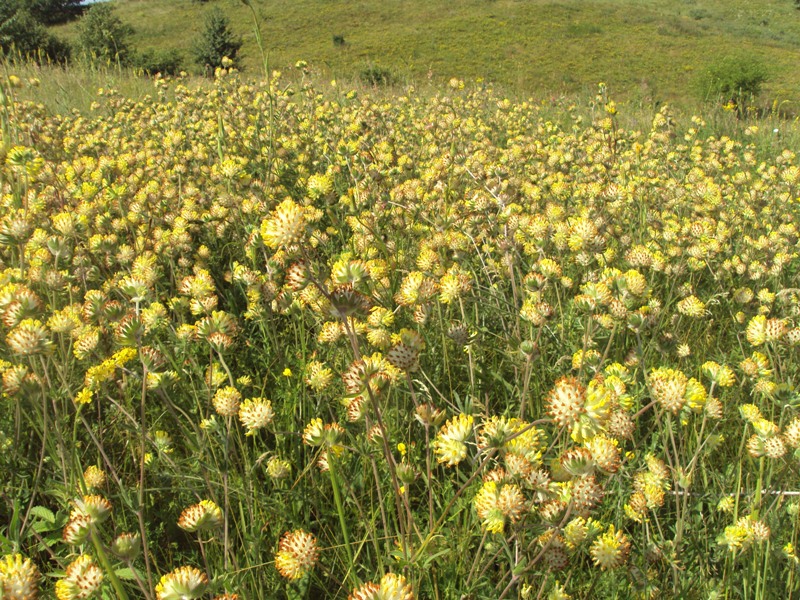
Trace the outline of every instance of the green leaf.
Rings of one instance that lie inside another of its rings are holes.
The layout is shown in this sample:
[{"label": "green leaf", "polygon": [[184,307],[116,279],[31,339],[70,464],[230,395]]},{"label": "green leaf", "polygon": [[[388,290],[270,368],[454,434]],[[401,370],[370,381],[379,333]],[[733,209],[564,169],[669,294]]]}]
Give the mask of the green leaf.
[{"label": "green leaf", "polygon": [[119,579],[124,580],[136,580],[137,575],[141,579],[141,574],[129,567],[125,567],[115,570],[115,574]]},{"label": "green leaf", "polygon": [[53,512],[46,508],[41,506],[35,506],[31,508],[30,513],[35,516],[39,518],[52,524],[54,524],[56,520],[56,516]]}]

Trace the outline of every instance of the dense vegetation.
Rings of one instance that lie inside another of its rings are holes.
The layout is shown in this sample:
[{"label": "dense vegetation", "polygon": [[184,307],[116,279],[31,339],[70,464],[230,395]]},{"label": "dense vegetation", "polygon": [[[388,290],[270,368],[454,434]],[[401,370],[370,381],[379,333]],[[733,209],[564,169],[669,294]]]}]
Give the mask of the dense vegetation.
[{"label": "dense vegetation", "polygon": [[[264,73],[264,58],[254,34],[254,11],[270,68],[285,70],[300,59],[326,71],[326,76],[340,80],[371,79],[376,71],[387,74],[379,80],[403,84],[430,78],[441,84],[454,75],[471,82],[479,79],[523,96],[546,92],[591,94],[598,81],[605,81],[618,99],[646,104],[665,102],[690,107],[705,99],[717,101],[719,89],[708,83],[713,71],[733,63],[737,72],[755,61],[767,77],[763,84],[765,104],[783,103],[783,109],[796,114],[800,87],[796,59],[800,44],[800,13],[790,0],[541,0],[344,0],[254,0],[248,5],[240,0],[211,0],[201,3],[190,0],[115,0],[111,2],[121,20],[136,30],[130,41],[138,51],[178,55],[187,71],[202,72],[204,66],[194,64],[189,40],[200,38],[207,13],[219,8],[230,21],[231,32],[243,40],[240,63],[246,73]],[[78,41],[76,21],[52,28],[55,35],[74,44]]]},{"label": "dense vegetation", "polygon": [[105,87],[90,114],[55,114],[14,97],[36,82],[9,76],[3,86],[0,239],[0,403],[0,586],[5,598],[267,598],[595,598],[666,597],[787,598],[798,593],[798,499],[800,292],[797,288],[800,172],[796,154],[754,122],[736,138],[711,135],[702,117],[680,122],[664,106],[640,129],[626,128],[603,86],[585,114],[575,106],[510,101],[454,78],[447,89],[423,96],[410,87],[392,98],[334,88],[322,94],[308,77],[255,83],[220,68],[210,89],[155,79],[150,96],[135,101]]}]

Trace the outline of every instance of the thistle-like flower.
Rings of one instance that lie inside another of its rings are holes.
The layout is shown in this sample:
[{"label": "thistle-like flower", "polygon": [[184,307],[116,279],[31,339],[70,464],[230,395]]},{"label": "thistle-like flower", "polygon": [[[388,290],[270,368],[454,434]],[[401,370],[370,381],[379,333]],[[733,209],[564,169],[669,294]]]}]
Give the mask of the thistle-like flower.
[{"label": "thistle-like flower", "polygon": [[231,386],[226,386],[217,390],[212,400],[215,410],[220,416],[227,417],[232,417],[237,415],[239,410],[241,394],[237,389]]},{"label": "thistle-like flower", "polygon": [[245,400],[240,406],[238,413],[240,421],[247,430],[246,436],[255,435],[258,429],[265,427],[271,423],[275,414],[270,401],[264,398],[259,397]]},{"label": "thistle-like flower", "polygon": [[613,569],[621,566],[626,561],[630,548],[630,543],[626,535],[622,532],[615,529],[613,525],[610,525],[607,531],[595,540],[591,546],[590,551],[594,564],[604,570]]},{"label": "thistle-like flower", "polygon": [[101,523],[108,519],[112,510],[112,506],[108,500],[98,495],[86,495],[74,502],[75,507],[72,512],[72,517],[79,515],[84,515],[89,517],[91,525]]},{"label": "thistle-like flower", "polygon": [[83,476],[85,485],[90,489],[102,488],[106,481],[106,475],[104,471],[95,465],[89,465],[84,472]]},{"label": "thistle-like flower", "polygon": [[274,249],[283,248],[299,242],[302,238],[306,225],[303,207],[299,206],[292,200],[287,198],[276,207],[269,217],[262,222],[260,230],[261,236],[267,246]]},{"label": "thistle-like flower", "polygon": [[467,447],[465,442],[472,432],[474,420],[473,416],[462,413],[445,423],[440,430],[433,442],[433,448],[438,462],[447,464],[449,466],[454,466],[466,458]]},{"label": "thistle-like flower", "polygon": [[200,570],[194,567],[184,566],[176,569],[169,573],[162,576],[155,589],[157,600],[191,600],[202,597],[205,593],[209,583],[206,575]]},{"label": "thistle-like flower", "polygon": [[177,522],[178,526],[189,532],[213,530],[221,525],[223,520],[223,515],[221,510],[213,501],[207,500],[202,500],[198,504],[192,505],[183,510]]},{"label": "thistle-like flower", "polygon": [[570,428],[577,423],[584,410],[585,389],[574,377],[563,377],[556,381],[554,387],[548,394],[546,399],[547,411],[554,420],[558,426]]},{"label": "thistle-like flower", "polygon": [[317,539],[311,534],[301,530],[296,530],[292,532],[287,532],[281,537],[278,550],[275,556],[275,565],[281,576],[291,580],[300,579],[315,566],[318,556]]},{"label": "thistle-like flower", "polygon": [[65,577],[56,583],[55,592],[58,600],[82,600],[90,597],[99,590],[103,580],[102,570],[96,565],[92,557],[88,555],[81,555],[67,567]]},{"label": "thistle-like flower", "polygon": [[414,600],[415,596],[411,587],[403,576],[389,573],[381,578],[380,584],[370,582],[363,585],[354,591],[348,596],[348,600]]},{"label": "thistle-like flower", "polygon": [[270,477],[274,479],[281,479],[287,477],[291,470],[291,465],[287,460],[272,456],[267,463],[267,472]]},{"label": "thistle-like flower", "polygon": [[38,584],[40,577],[39,570],[31,560],[19,554],[5,555],[0,561],[0,598],[7,600],[35,600],[38,596]]},{"label": "thistle-like flower", "polygon": [[648,379],[648,383],[650,387],[653,398],[666,409],[674,413],[679,412],[686,402],[685,394],[687,389],[688,379],[685,374],[677,370],[661,367],[652,371]]},{"label": "thistle-like flower", "polygon": [[114,554],[123,560],[128,561],[132,561],[138,556],[141,549],[141,538],[139,533],[122,533],[115,538],[111,545],[111,549]]}]

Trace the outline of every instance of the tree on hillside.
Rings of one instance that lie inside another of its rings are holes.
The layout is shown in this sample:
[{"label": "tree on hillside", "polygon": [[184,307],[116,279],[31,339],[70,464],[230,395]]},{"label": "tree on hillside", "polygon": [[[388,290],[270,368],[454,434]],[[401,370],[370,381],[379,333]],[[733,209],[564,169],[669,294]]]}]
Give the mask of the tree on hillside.
[{"label": "tree on hillside", "polygon": [[64,62],[69,58],[69,47],[50,33],[44,25],[40,22],[27,10],[12,2],[0,1],[0,50],[4,54],[14,55],[28,59]]},{"label": "tree on hillside", "polygon": [[219,8],[214,8],[207,16],[204,29],[194,46],[194,59],[200,67],[213,69],[222,66],[222,58],[227,57],[236,65],[238,53],[242,45],[242,40],[231,32],[229,21]]},{"label": "tree on hillside", "polygon": [[112,6],[105,4],[96,4],[82,17],[78,25],[79,31],[79,39],[81,47],[86,54],[96,60],[126,64],[131,57],[132,52],[129,39],[133,32],[132,28],[123,22],[115,15]]},{"label": "tree on hillside", "polygon": [[81,6],[82,0],[23,0],[26,7],[35,18],[44,23],[49,24],[66,20],[71,16],[75,15]]}]

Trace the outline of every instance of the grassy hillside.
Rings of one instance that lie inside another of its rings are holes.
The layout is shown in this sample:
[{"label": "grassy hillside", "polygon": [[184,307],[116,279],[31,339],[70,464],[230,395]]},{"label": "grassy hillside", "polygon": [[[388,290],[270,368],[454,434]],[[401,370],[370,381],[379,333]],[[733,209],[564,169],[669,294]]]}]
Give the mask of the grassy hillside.
[{"label": "grassy hillside", "polygon": [[[561,93],[593,89],[597,81],[606,81],[613,95],[628,100],[684,102],[696,96],[696,81],[712,62],[726,56],[744,54],[757,57],[769,67],[769,80],[765,89],[768,100],[796,104],[800,98],[800,76],[795,65],[800,42],[800,13],[790,0],[560,0],[382,0],[253,0],[272,68],[285,68],[302,59],[331,77],[354,77],[370,65],[389,69],[398,80],[459,77],[471,80],[482,78],[521,93],[544,90]],[[244,66],[251,71],[263,70],[263,61],[256,46],[251,12],[240,0],[215,0],[204,4],[185,0],[113,0],[122,19],[136,28],[135,43],[140,49],[178,49],[187,56],[192,40],[202,28],[204,14],[215,6],[222,8],[244,40]],[[56,32],[70,39],[76,38],[76,23],[56,27]],[[334,45],[333,36],[344,37],[344,46]]]}]

